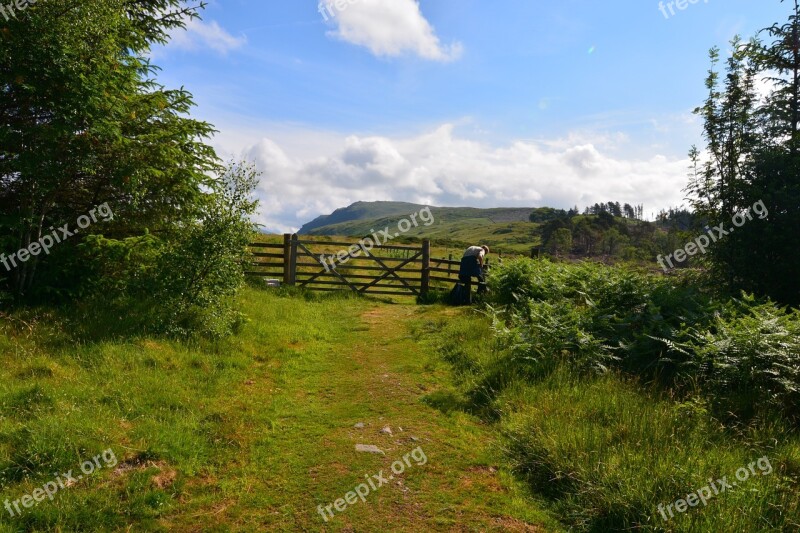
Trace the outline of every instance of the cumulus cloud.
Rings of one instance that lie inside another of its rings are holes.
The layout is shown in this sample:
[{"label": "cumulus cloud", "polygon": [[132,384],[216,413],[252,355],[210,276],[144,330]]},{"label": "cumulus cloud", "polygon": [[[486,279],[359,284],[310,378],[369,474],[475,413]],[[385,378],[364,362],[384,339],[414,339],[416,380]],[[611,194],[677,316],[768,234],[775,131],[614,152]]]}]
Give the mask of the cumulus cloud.
[{"label": "cumulus cloud", "polygon": [[223,55],[244,45],[246,41],[245,37],[234,37],[213,20],[207,23],[195,18],[187,20],[185,29],[176,31],[171,37],[170,46],[180,49],[194,51],[205,49],[211,49]]},{"label": "cumulus cloud", "polygon": [[368,48],[374,55],[392,57],[410,53],[428,60],[446,62],[458,59],[464,50],[461,43],[442,44],[430,23],[424,17],[416,0],[323,0],[319,7],[324,18],[337,27],[328,34],[349,43]]},{"label": "cumulus cloud", "polygon": [[358,201],[395,200],[442,206],[507,207],[526,207],[547,206],[568,208],[576,204],[580,207],[609,200],[645,205],[646,213],[682,204],[688,162],[655,155],[647,159],[629,159],[612,156],[608,137],[601,137],[598,143],[588,142],[583,134],[573,144],[564,139],[547,142],[521,141],[498,147],[459,137],[451,123],[413,137],[351,136],[341,138],[337,149],[324,156],[310,144],[305,154],[290,155],[276,140],[264,139],[245,150],[243,157],[254,162],[263,174],[259,190],[262,202],[259,222],[272,232],[293,231],[317,216]]}]

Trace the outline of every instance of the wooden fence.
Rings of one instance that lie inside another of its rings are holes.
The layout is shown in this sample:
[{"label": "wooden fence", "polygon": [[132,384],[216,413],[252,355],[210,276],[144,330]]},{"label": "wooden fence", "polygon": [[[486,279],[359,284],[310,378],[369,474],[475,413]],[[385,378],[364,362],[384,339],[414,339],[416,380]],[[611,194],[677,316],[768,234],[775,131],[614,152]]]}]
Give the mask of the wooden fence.
[{"label": "wooden fence", "polygon": [[252,243],[250,247],[254,260],[248,275],[279,279],[285,285],[296,286],[318,291],[350,290],[358,293],[369,294],[412,296],[424,296],[432,290],[450,290],[458,278],[460,262],[452,259],[437,259],[431,257],[431,242],[425,239],[420,246],[382,245],[369,249],[354,243],[303,240],[297,235],[284,234],[283,244]]}]

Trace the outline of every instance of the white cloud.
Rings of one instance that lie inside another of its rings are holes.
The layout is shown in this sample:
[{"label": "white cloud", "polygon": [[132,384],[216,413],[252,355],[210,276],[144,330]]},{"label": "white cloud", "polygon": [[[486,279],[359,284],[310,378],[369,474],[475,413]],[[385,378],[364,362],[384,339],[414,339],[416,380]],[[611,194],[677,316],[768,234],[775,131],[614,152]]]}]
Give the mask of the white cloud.
[{"label": "white cloud", "polygon": [[309,131],[307,139],[326,139],[318,148],[311,142],[303,155],[292,149],[292,135],[285,140],[264,139],[245,150],[243,156],[253,161],[263,173],[258,195],[262,200],[260,221],[270,232],[292,231],[319,215],[358,201],[393,200],[445,206],[522,207],[548,206],[566,208],[576,205],[583,207],[597,202],[616,201],[644,205],[647,214],[682,204],[688,161],[653,155],[646,159],[611,156],[614,135],[599,135],[596,142],[588,141],[585,134],[549,141],[520,141],[498,147],[459,137],[452,124],[444,124],[431,131],[410,138],[392,138],[381,136],[339,136],[338,148],[331,150],[329,135]]},{"label": "white cloud", "polygon": [[328,34],[349,43],[366,47],[376,56],[400,56],[407,53],[411,53],[428,60],[446,62],[458,59],[463,51],[463,46],[458,42],[447,45],[441,43],[430,23],[425,19],[416,0],[323,0],[319,7],[323,16],[337,27]]},{"label": "white cloud", "polygon": [[194,51],[205,49],[211,49],[223,55],[246,44],[246,37],[234,37],[223,28],[215,21],[205,22],[196,18],[187,20],[185,29],[177,30],[171,37],[170,46],[180,49]]}]

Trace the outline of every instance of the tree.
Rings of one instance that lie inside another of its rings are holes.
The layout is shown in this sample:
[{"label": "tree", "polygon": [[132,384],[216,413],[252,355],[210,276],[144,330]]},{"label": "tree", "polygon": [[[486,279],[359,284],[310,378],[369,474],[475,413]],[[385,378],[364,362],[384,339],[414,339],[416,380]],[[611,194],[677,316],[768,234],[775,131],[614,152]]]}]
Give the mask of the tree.
[{"label": "tree", "polygon": [[611,228],[603,235],[602,244],[603,253],[609,256],[614,256],[619,254],[623,248],[629,244],[629,239],[623,235],[615,228]]},{"label": "tree", "polygon": [[[703,107],[696,110],[704,119],[705,150],[701,151],[694,146],[690,153],[693,174],[688,188],[697,215],[715,227],[722,224],[729,228],[733,216],[749,209],[752,217],[753,206],[762,204],[769,215],[766,221],[751,221],[720,239],[710,251],[714,271],[733,291],[742,289],[768,295],[780,301],[796,305],[800,302],[800,281],[796,274],[800,266],[800,157],[800,5],[794,0],[790,15],[786,24],[776,24],[762,31],[772,40],[766,44],[755,38],[745,45],[737,38],[732,41],[733,51],[726,64],[726,75],[723,87],[719,88],[719,76],[715,69],[719,56],[718,50],[712,48],[711,57],[712,67],[706,80],[709,95]],[[754,88],[755,79],[767,78],[774,86],[763,101],[756,100]]]},{"label": "tree", "polygon": [[551,236],[547,242],[547,248],[549,252],[558,257],[565,253],[569,253],[572,247],[573,237],[572,239],[572,234],[569,228],[558,228]]},{"label": "tree", "polygon": [[607,211],[601,211],[598,217],[598,222],[600,226],[604,229],[609,229],[615,226],[615,220],[613,215]]},{"label": "tree", "polygon": [[529,216],[529,221],[536,223],[546,222],[569,217],[568,213],[562,209],[557,209],[546,207],[542,207],[533,210]]},{"label": "tree", "polygon": [[755,105],[756,99],[754,87],[756,72],[752,58],[753,42],[746,46],[737,35],[731,42],[732,53],[726,63],[726,74],[723,91],[719,87],[719,75],[715,68],[719,61],[719,48],[713,48],[709,54],[711,65],[705,84],[709,94],[703,106],[694,111],[704,119],[704,137],[707,143],[707,159],[701,164],[699,151],[693,146],[690,155],[695,175],[688,188],[695,200],[692,204],[698,213],[714,220],[731,217],[741,205],[740,187],[744,180],[758,137]]},{"label": "tree", "polygon": [[579,220],[575,226],[574,232],[574,237],[580,252],[589,255],[594,253],[596,244],[599,239],[599,231],[594,228],[589,219],[584,218]]},{"label": "tree", "polygon": [[626,203],[625,203],[623,207],[623,212],[625,217],[631,219],[637,218],[636,217],[636,213],[634,209],[630,204]]},{"label": "tree", "polygon": [[[179,0],[64,0],[57,2],[39,2],[4,23],[0,33],[0,210],[0,247],[9,251],[26,248],[50,229],[74,221],[97,205],[108,201],[115,215],[114,221],[92,226],[92,231],[123,237],[142,233],[147,228],[157,235],[196,220],[215,185],[212,174],[221,168],[213,150],[203,142],[214,131],[209,124],[187,118],[194,101],[188,91],[166,89],[154,80],[156,70],[147,57],[152,43],[165,43],[169,32],[181,27],[204,6],[187,7]],[[50,256],[39,255],[12,270],[3,285],[23,301],[35,287],[38,293],[68,290],[80,283],[79,268],[66,275],[64,270],[76,248],[78,241],[61,244]]]},{"label": "tree", "polygon": [[[87,307],[92,310],[82,322],[99,323],[116,335],[141,332],[164,333],[185,336],[195,332],[217,337],[231,332],[241,318],[231,305],[230,298],[242,284],[247,260],[246,248],[253,238],[256,228],[250,219],[258,206],[251,196],[257,184],[257,174],[253,167],[243,164],[231,164],[220,178],[219,186],[210,194],[197,219],[184,225],[178,232],[160,236],[146,234],[119,240],[90,235],[78,248],[82,258],[90,265],[86,283],[90,288]],[[119,323],[107,322],[106,316],[120,316],[126,313],[134,315]]]}]

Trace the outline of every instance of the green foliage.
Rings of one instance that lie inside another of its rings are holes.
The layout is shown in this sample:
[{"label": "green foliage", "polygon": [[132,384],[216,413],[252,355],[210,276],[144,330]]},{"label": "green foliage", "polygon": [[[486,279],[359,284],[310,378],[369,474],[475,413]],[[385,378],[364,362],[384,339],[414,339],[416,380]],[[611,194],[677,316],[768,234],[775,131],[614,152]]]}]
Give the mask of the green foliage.
[{"label": "green foliage", "polygon": [[[715,424],[704,411],[703,403],[677,403],[652,396],[633,383],[612,375],[588,379],[560,366],[541,383],[507,392],[501,405],[515,410],[506,413],[500,426],[507,443],[508,456],[517,473],[524,477],[536,492],[544,494],[551,502],[553,512],[563,520],[572,531],[669,531],[673,532],[722,531],[789,531],[799,527],[796,487],[797,473],[793,466],[798,448],[797,439],[778,430],[765,431],[756,438],[780,437],[780,445],[735,441]],[[759,470],[735,490],[719,494],[705,506],[700,506],[665,521],[659,509],[709,484],[708,477],[733,479],[736,471],[762,456],[769,458],[772,469],[768,475]]]},{"label": "green foliage", "polygon": [[[737,36],[730,42],[732,52],[726,61],[723,82],[718,70],[719,48],[710,51],[711,68],[705,82],[708,95],[703,105],[695,111],[704,121],[705,150],[692,147],[693,174],[687,190],[696,213],[713,227],[722,224],[729,228],[733,216],[761,201],[770,213],[768,219],[759,223],[749,222],[711,248],[712,267],[719,280],[735,291],[742,290],[767,295],[776,300],[791,305],[800,305],[800,279],[796,276],[800,263],[800,236],[796,230],[800,223],[800,102],[800,57],[797,53],[797,36],[800,31],[800,6],[795,2],[786,23],[773,25],[760,33],[773,40],[765,44],[757,38],[745,43]],[[756,92],[756,82],[768,78],[771,87],[763,99]]]},{"label": "green foliage", "polygon": [[[38,240],[51,227],[72,223],[100,203],[108,202],[115,215],[114,221],[93,225],[90,231],[122,239],[143,234],[146,227],[161,237],[195,221],[207,200],[211,173],[220,169],[214,150],[203,142],[214,131],[210,125],[187,117],[194,104],[188,91],[166,89],[155,82],[155,68],[147,58],[152,44],[165,42],[169,33],[184,26],[203,4],[189,8],[178,0],[66,0],[38,2],[8,21],[0,20],[0,86],[3,92],[0,112],[0,247],[9,254]],[[58,250],[48,256],[41,254],[13,270],[0,288],[13,292],[20,303],[70,297],[83,280],[82,269],[75,268],[79,238],[58,245]]]},{"label": "green foliage", "polygon": [[[780,376],[794,375],[779,366],[791,362],[800,321],[771,304],[751,300],[717,303],[691,286],[695,279],[674,280],[591,264],[568,265],[526,260],[509,263],[495,270],[490,279],[497,297],[512,304],[489,309],[488,317],[468,312],[429,325],[428,333],[443,359],[451,365],[464,400],[450,406],[480,415],[503,435],[507,460],[538,496],[542,494],[569,531],[625,531],[680,532],[713,531],[793,531],[800,527],[800,504],[797,489],[800,478],[800,440],[794,427],[777,417],[778,410],[753,403],[745,410],[742,404],[761,401],[746,390],[777,391]],[[732,479],[737,470],[766,455],[771,463],[771,473],[754,475],[734,490],[719,494],[706,507],[690,509],[665,522],[658,509],[707,485],[709,477]],[[734,430],[720,423],[720,417],[733,408],[744,418],[754,407],[764,416]],[[667,347],[668,342],[651,338],[657,330],[683,338],[680,346]],[[752,365],[761,351],[778,352],[785,345],[784,354]],[[684,335],[698,331],[706,333],[690,348]],[[674,387],[665,389],[640,378],[651,375]],[[707,362],[710,358],[727,367],[716,372]],[[661,369],[647,368],[647,362],[664,365]],[[670,380],[663,379],[671,367],[674,371]]]},{"label": "green foliage", "polygon": [[690,340],[682,346],[692,357],[685,364],[690,369],[687,373],[704,376],[706,389],[711,390],[710,401],[718,406],[716,412],[730,411],[750,415],[767,406],[796,421],[800,419],[798,412],[800,400],[800,311],[789,312],[770,303],[758,303],[751,297],[746,296],[716,316],[707,328],[691,329],[684,333]]},{"label": "green foliage", "polygon": [[[140,319],[133,329],[180,335],[186,335],[195,332],[213,336],[221,336],[232,332],[243,319],[231,304],[231,298],[244,281],[244,268],[248,258],[245,251],[255,232],[255,226],[250,220],[258,204],[250,197],[257,184],[257,174],[251,166],[231,165],[215,188],[197,221],[184,224],[180,231],[161,238],[150,235],[122,240],[99,238],[89,239],[81,248],[94,270],[86,291],[90,298],[84,306],[89,314],[100,309],[108,316],[109,307],[114,310],[109,316],[125,315],[135,308]],[[99,322],[82,317],[82,321],[88,328]],[[126,328],[133,325],[127,320]]]},{"label": "green foliage", "polygon": [[513,354],[508,364],[521,365],[540,364],[546,360],[569,361],[575,368],[605,371],[614,368],[660,382],[686,394],[698,392],[711,399],[716,414],[727,419],[730,414],[743,420],[775,413],[794,419],[800,403],[800,365],[797,361],[800,345],[800,312],[789,312],[769,302],[757,302],[749,296],[741,300],[719,300],[697,289],[693,280],[652,275],[590,263],[571,265],[524,259],[510,262],[493,269],[489,281],[492,298],[500,307],[493,311],[500,341]]},{"label": "green foliage", "polygon": [[532,211],[529,217],[529,221],[536,223],[546,222],[557,219],[567,218],[568,214],[566,210],[546,207],[540,207],[542,208],[537,208]]},{"label": "green foliage", "polygon": [[555,256],[560,256],[564,254],[568,254],[572,248],[573,239],[571,231],[567,228],[558,228],[548,240],[546,244],[546,249]]},{"label": "green foliage", "polygon": [[[615,217],[610,211],[600,210],[597,215],[585,215],[554,219],[542,225],[538,231],[547,251],[554,256],[569,254],[584,257],[612,257],[632,261],[654,261],[658,254],[665,255],[684,245],[691,235],[684,229],[679,229],[672,218],[666,214],[655,223],[626,217]],[[692,217],[687,214],[684,219],[693,221]]]}]

